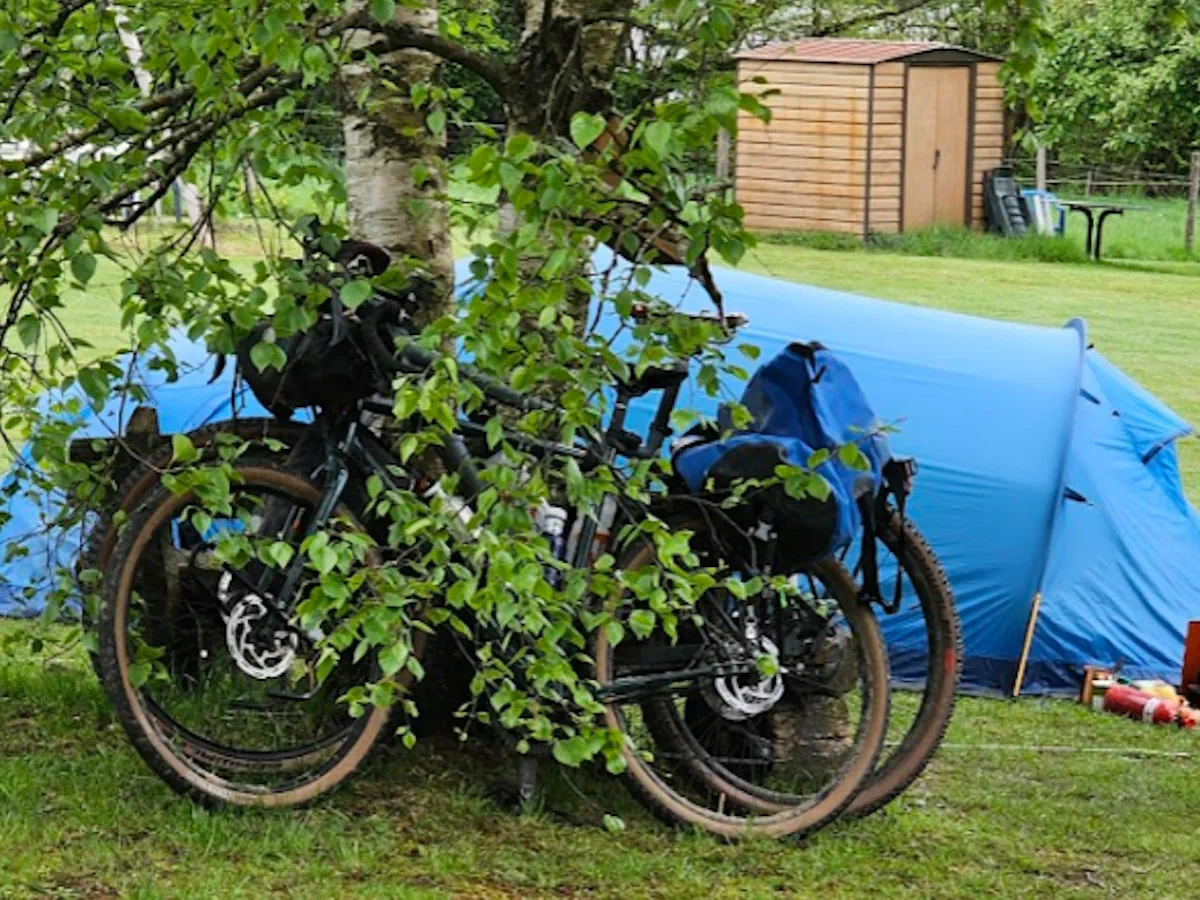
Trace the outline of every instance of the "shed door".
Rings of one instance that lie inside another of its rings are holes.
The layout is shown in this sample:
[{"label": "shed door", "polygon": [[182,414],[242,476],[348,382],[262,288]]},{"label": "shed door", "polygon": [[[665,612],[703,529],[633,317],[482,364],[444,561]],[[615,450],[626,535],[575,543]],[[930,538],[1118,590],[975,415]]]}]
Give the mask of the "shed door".
[{"label": "shed door", "polygon": [[964,224],[966,219],[970,72],[968,67],[914,67],[909,70],[906,124],[903,226],[907,230],[941,223]]}]

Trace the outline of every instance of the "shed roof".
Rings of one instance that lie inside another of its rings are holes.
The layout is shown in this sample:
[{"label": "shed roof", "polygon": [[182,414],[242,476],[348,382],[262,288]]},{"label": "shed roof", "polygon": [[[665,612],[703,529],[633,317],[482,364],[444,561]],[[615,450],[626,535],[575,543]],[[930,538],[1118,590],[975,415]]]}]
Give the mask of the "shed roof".
[{"label": "shed roof", "polygon": [[861,39],[803,38],[796,40],[775,42],[738,54],[736,58],[751,60],[859,64],[871,65],[936,52],[948,52],[978,59],[999,59],[992,56],[950,44],[925,41],[885,41]]}]

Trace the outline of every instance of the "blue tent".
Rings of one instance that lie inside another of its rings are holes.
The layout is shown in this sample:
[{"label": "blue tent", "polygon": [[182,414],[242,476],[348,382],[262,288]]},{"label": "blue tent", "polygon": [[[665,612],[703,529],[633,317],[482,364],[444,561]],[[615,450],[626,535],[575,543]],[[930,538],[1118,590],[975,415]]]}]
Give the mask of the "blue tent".
[{"label": "blue tent", "polygon": [[[0,490],[22,484],[22,489],[8,498],[5,508],[10,518],[0,530],[0,616],[26,616],[38,613],[44,604],[44,594],[51,588],[57,568],[73,564],[88,523],[68,530],[53,524],[64,499],[56,493],[24,487],[26,480],[13,478],[17,470],[35,465],[32,442],[20,455]],[[171,342],[169,349],[178,377],[168,382],[167,370],[154,359],[138,360],[127,372],[128,381],[147,390],[147,403],[156,409],[160,431],[164,434],[190,431],[209,423],[230,419],[270,416],[248,390],[235,392],[233,366],[228,366],[220,378],[211,382],[215,359],[200,345],[180,336]],[[67,396],[45,400],[46,409],[54,401],[56,416],[71,408],[75,409],[75,439],[109,439],[123,434],[138,403],[113,401],[97,414],[90,406],[82,390],[75,388]],[[15,545],[20,555],[9,558]]]},{"label": "blue tent", "polygon": [[[900,428],[891,441],[896,452],[917,457],[921,470],[909,511],[938,553],[956,591],[965,634],[965,689],[1006,693],[1012,687],[1034,596],[1043,598],[1024,686],[1025,693],[1075,692],[1084,664],[1124,661],[1131,676],[1177,678],[1187,620],[1200,617],[1200,593],[1191,574],[1200,570],[1200,521],[1183,496],[1173,441],[1191,431],[1184,421],[1088,347],[1082,322],[1060,329],[1015,325],[864,298],[731,271],[717,273],[729,309],[750,315],[745,341],[759,345],[766,360],[793,340],[820,340],[847,359],[882,418]],[[190,428],[230,415],[228,379],[208,387],[205,373],[156,389],[163,431]],[[908,610],[885,620],[894,673],[900,681],[920,680],[927,666],[921,618]],[[681,272],[655,273],[648,289],[691,310],[707,309],[707,296]],[[26,508],[0,534],[0,542],[37,529]],[[685,387],[680,403],[712,415],[717,401]],[[33,567],[28,560],[0,571],[16,588],[28,583]],[[655,407],[651,396],[631,410],[630,427],[644,430]],[[98,433],[112,430],[113,420],[101,416]],[[728,384],[729,397],[740,396],[741,384]],[[43,566],[51,551],[34,549]]]}]

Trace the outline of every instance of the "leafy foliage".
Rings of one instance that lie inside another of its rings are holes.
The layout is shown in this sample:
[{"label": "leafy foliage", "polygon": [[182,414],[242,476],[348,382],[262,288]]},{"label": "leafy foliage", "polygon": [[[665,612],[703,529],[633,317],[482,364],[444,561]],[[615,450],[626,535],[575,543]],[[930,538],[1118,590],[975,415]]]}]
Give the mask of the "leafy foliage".
[{"label": "leafy foliage", "polygon": [[[312,97],[336,87],[339,69],[352,60],[371,68],[379,84],[402,76],[380,59],[386,50],[429,48],[485,80],[526,123],[544,106],[544,127],[531,134],[478,122],[467,91],[441,79],[406,86],[420,128],[439,133],[453,121],[471,127],[479,139],[457,166],[486,201],[454,208],[455,223],[472,241],[474,283],[463,300],[431,309],[420,343],[446,352],[429,371],[393,383],[401,489],[370,485],[372,533],[337,527],[311,536],[299,547],[224,532],[215,557],[231,566],[285,567],[299,551],[308,572],[300,619],[305,629],[325,624],[316,674],[325,676],[343,656],[376,653],[384,678],[349,691],[350,710],[402,701],[397,674],[425,675],[413,646],[417,632],[441,625],[465,639],[476,662],[476,716],[517,730],[524,740],[552,741],[557,759],[572,765],[601,752],[619,767],[613,736],[596,726],[598,703],[579,672],[590,632],[674,635],[678,621],[719,576],[700,567],[687,539],[649,511],[666,489],[663,464],[645,459],[628,466],[557,464],[532,454],[515,434],[573,442],[600,429],[615,381],[672,359],[695,358],[701,388],[717,393],[722,376],[746,374],[725,349],[723,327],[673,314],[644,290],[653,265],[686,265],[720,303],[706,260],[710,250],[735,263],[752,243],[726,190],[694,174],[689,159],[735,123],[738,107],[762,108],[727,83],[703,81],[630,111],[600,103],[609,93],[572,51],[580,24],[557,22],[545,41],[544,94],[532,99],[518,75],[538,72],[537,34],[521,50],[522,72],[512,69],[494,18],[457,8],[440,33],[419,33],[392,20],[397,4],[237,0],[145,0],[118,8],[85,0],[37,0],[0,9],[1,142],[16,148],[0,183],[0,275],[10,290],[0,332],[2,423],[10,441],[32,440],[34,466],[19,489],[59,489],[78,499],[59,525],[78,523],[110,490],[106,472],[72,458],[69,447],[82,407],[145,400],[135,360],[174,373],[169,340],[179,330],[223,355],[263,319],[271,323],[249,356],[263,370],[286,365],[281,340],[312,327],[334,291],[349,310],[369,301],[371,282],[341,276],[318,257],[296,265],[294,239],[315,223],[287,221],[272,196],[273,186],[315,185],[327,204],[346,202],[342,173],[298,114]],[[651,571],[619,572],[608,554],[589,569],[569,570],[535,525],[535,511],[558,502],[595,516],[606,501],[626,510],[624,539],[653,540],[658,563]],[[60,317],[64,284],[87,285],[101,256],[124,269],[121,308],[130,340],[127,355],[94,357]],[[429,454],[462,415],[485,423],[492,464],[468,510],[453,500],[459,476],[431,467]],[[204,535],[219,516],[231,516],[233,447],[223,449],[220,464],[191,467],[164,479],[175,490],[193,492],[192,524]],[[206,208],[191,229],[144,246],[123,237],[180,176],[201,188]],[[640,6],[635,13],[663,26],[697,26],[693,44],[681,54],[721,52],[731,4],[664,1]],[[210,241],[212,225],[233,208],[252,210],[267,257],[248,271]],[[474,372],[556,400],[557,410],[508,415],[490,406],[463,368],[468,358]],[[80,593],[91,595],[98,573],[87,573],[82,586],[64,571],[47,616]],[[597,325],[601,307],[609,308],[631,340],[620,354]],[[401,259],[374,284],[395,287],[424,269],[421,258]],[[501,195],[514,211],[517,227],[493,234]],[[337,216],[317,232],[327,251],[345,236]],[[174,443],[176,464],[196,463],[198,451],[183,437]],[[150,647],[137,660],[139,678],[151,678],[160,654]],[[375,100],[369,85],[344,103],[368,109]],[[592,266],[597,243],[614,248],[611,265]],[[658,311],[646,319],[631,316],[638,303]],[[431,171],[413,166],[413,179],[429,180]]]},{"label": "leafy foliage", "polygon": [[1197,86],[1200,82],[1200,5],[1193,2],[1114,0],[1059,0],[1052,4],[1048,27],[1054,36],[1054,46],[1042,56],[1032,75],[1029,100],[1034,115],[1041,120],[1036,133],[1064,162],[1089,165],[1138,164],[1150,170],[1186,171],[1188,156],[1200,135],[1200,103],[1197,99]]}]

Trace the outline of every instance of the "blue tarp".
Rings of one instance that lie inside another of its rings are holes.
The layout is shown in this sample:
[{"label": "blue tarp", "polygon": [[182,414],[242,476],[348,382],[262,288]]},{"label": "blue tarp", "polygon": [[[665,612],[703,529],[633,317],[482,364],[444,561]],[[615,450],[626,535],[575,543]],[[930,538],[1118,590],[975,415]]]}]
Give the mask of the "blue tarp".
[{"label": "blue tarp", "polygon": [[[1027,693],[1075,692],[1085,663],[1112,664],[1123,658],[1131,674],[1177,679],[1187,620],[1200,617],[1200,586],[1186,575],[1200,571],[1200,522],[1183,495],[1173,441],[1191,431],[1185,422],[1087,345],[1081,322],[1059,329],[1004,323],[829,291],[722,269],[717,274],[729,310],[747,313],[752,322],[742,335],[768,359],[793,340],[819,340],[846,358],[882,419],[897,424],[893,450],[917,458],[921,470],[909,511],[940,557],[957,595],[965,636],[964,688],[972,691],[1011,691],[1033,598],[1041,590],[1043,601],[1024,688]],[[209,387],[205,370],[157,390],[163,431],[191,428],[229,415],[229,376]],[[926,669],[923,623],[912,606],[884,622],[895,674],[900,681],[919,680]],[[680,271],[656,272],[647,289],[686,309],[707,310],[707,296]],[[0,542],[36,530],[36,510],[22,509],[0,534]],[[654,411],[654,396],[640,399],[631,411],[630,428],[643,431]],[[717,401],[686,387],[679,404],[714,414]],[[27,583],[33,568],[28,561],[0,572],[18,587]],[[729,383],[728,396],[740,396],[741,384]],[[109,421],[94,432],[110,434]]]}]

